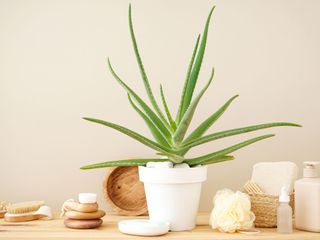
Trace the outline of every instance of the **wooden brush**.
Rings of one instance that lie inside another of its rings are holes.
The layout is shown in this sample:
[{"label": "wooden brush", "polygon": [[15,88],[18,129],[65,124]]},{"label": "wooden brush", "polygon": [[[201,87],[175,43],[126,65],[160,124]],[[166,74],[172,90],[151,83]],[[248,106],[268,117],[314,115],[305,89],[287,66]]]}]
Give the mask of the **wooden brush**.
[{"label": "wooden brush", "polygon": [[264,194],[264,193],[260,187],[255,183],[251,181],[247,181],[249,182],[246,182],[244,186],[244,190],[249,194]]},{"label": "wooden brush", "polygon": [[45,202],[43,201],[30,201],[28,202],[23,202],[12,204],[7,207],[7,213],[4,215],[5,221],[10,222],[22,222],[26,221],[37,220],[41,218],[46,217],[46,215],[41,214],[37,214],[35,213],[39,208],[45,204]]},{"label": "wooden brush", "polygon": [[8,203],[4,201],[0,201],[0,218],[3,218],[7,210],[7,206],[10,205]]}]

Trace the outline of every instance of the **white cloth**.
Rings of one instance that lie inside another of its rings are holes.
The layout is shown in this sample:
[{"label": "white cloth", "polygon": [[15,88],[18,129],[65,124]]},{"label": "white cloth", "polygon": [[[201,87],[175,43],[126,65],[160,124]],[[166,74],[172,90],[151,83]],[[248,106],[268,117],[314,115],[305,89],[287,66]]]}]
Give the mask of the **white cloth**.
[{"label": "white cloth", "polygon": [[286,188],[290,194],[293,190],[294,181],[297,179],[298,172],[298,168],[295,163],[286,161],[280,162],[261,162],[254,165],[252,174],[251,181],[257,184],[262,189],[265,194],[270,195],[278,196],[280,193],[282,187],[286,187]]}]

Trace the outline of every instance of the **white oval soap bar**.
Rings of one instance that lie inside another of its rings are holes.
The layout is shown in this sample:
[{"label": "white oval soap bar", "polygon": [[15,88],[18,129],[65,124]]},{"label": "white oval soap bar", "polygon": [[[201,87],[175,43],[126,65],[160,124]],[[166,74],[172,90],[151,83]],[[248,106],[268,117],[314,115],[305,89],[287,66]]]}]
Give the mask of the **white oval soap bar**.
[{"label": "white oval soap bar", "polygon": [[97,195],[98,194],[92,193],[79,193],[78,198],[79,198],[79,202],[82,203],[96,203]]},{"label": "white oval soap bar", "polygon": [[119,231],[123,233],[128,234],[142,236],[157,236],[162,235],[168,233],[169,229],[169,224],[165,222],[157,222],[149,220],[142,220],[138,219],[136,220],[128,220],[120,221],[118,224]]}]

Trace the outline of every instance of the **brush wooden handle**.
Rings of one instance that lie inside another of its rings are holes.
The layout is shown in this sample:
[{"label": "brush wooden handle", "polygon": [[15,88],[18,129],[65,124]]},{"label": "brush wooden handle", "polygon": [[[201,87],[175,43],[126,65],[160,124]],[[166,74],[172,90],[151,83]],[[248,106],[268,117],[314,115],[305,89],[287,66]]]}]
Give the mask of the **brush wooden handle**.
[{"label": "brush wooden handle", "polygon": [[42,218],[47,217],[46,215],[40,214],[31,214],[33,215],[16,216],[9,216],[5,215],[4,218],[5,221],[10,222],[23,222],[27,221],[38,220]]}]

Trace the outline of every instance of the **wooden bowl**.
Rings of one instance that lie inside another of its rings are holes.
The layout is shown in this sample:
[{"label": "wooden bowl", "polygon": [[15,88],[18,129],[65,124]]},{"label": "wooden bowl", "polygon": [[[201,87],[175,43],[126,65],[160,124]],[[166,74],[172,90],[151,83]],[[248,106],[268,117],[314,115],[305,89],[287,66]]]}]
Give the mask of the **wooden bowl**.
[{"label": "wooden bowl", "polygon": [[147,214],[147,206],[144,188],[143,183],[139,181],[138,171],[138,167],[129,166],[131,167],[118,167],[110,168],[104,178],[103,185],[103,191],[105,199],[109,205],[117,214],[121,215],[132,216],[136,216],[140,215]]}]

